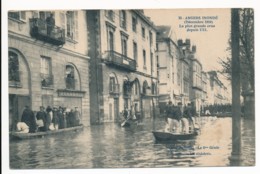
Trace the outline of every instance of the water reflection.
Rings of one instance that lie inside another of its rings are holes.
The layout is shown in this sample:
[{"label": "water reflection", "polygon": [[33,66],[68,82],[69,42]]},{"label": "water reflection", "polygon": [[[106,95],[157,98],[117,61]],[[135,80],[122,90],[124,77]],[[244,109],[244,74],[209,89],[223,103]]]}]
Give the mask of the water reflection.
[{"label": "water reflection", "polygon": [[[109,124],[87,127],[81,132],[59,135],[37,139],[20,141],[10,141],[10,167],[16,169],[24,169],[37,168],[41,169],[52,168],[114,168],[149,167],[159,167],[214,166],[228,166],[229,162],[228,157],[231,153],[231,118],[204,117],[200,120],[202,127],[201,132],[196,139],[185,141],[179,141],[168,144],[155,142],[154,138],[152,134],[152,130],[158,130],[164,128],[164,121],[162,118],[154,121],[146,120],[146,124],[133,126],[128,128],[122,128],[117,124]],[[246,157],[251,158],[243,165],[250,165],[254,164],[255,147],[254,144],[254,131],[246,127],[252,127],[252,123],[243,122],[243,133],[244,138],[242,143],[244,148],[243,152]]]}]

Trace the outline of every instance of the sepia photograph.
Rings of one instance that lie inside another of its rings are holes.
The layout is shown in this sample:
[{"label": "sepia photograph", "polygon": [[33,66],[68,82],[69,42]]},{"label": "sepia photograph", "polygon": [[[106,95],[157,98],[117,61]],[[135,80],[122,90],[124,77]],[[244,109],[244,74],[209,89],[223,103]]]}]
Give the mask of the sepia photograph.
[{"label": "sepia photograph", "polygon": [[6,85],[8,97],[4,100],[9,112],[6,116],[8,124],[7,142],[10,170],[33,169],[108,169],[165,168],[228,167],[256,167],[255,101],[255,10],[251,8],[173,8],[112,8],[89,9],[83,5],[82,9],[57,9],[53,8],[43,9],[8,9],[6,14],[7,28],[7,57],[6,62],[7,74],[4,74],[8,81]]}]

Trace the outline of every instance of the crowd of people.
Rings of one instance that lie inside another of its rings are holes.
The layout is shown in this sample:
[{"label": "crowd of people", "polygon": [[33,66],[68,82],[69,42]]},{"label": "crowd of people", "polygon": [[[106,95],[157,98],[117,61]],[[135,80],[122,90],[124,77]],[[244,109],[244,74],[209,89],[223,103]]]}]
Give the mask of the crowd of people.
[{"label": "crowd of people", "polygon": [[230,104],[215,104],[211,105],[208,105],[204,106],[203,110],[201,107],[201,115],[213,115],[219,113],[226,113],[231,112],[232,108],[232,105]]},{"label": "crowd of people", "polygon": [[53,107],[53,108],[49,106],[45,109],[43,106],[40,106],[40,110],[35,114],[29,107],[30,106],[26,106],[24,110],[21,118],[21,122],[17,122],[17,131],[19,131],[25,133],[34,133],[40,131],[46,131],[62,129],[71,127],[78,126],[81,124],[81,115],[77,107],[76,106],[74,110],[72,109],[61,107]]},{"label": "crowd of people", "polygon": [[196,117],[197,117],[196,109],[189,104],[188,105],[183,107],[181,102],[177,104],[179,105],[175,106],[173,105],[171,101],[170,100],[167,106],[166,105],[165,114],[165,119],[166,123],[165,130],[166,132],[181,133],[191,133],[197,125]]}]

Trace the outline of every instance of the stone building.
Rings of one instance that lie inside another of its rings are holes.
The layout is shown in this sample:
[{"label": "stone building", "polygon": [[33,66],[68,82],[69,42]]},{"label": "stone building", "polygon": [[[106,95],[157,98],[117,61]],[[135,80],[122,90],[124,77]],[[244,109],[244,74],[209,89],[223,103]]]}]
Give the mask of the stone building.
[{"label": "stone building", "polygon": [[204,108],[207,104],[208,106],[208,98],[207,89],[208,77],[206,72],[204,71],[202,71],[201,79],[202,81],[202,87],[201,102],[201,112],[204,112],[205,111]]},{"label": "stone building", "polygon": [[174,32],[170,26],[157,26],[156,44],[157,44],[156,58],[158,63],[157,70],[158,70],[159,90],[159,105],[162,110],[170,100],[176,106],[178,102],[182,102],[182,98],[184,91],[182,88],[183,84],[183,78],[184,72],[182,72],[183,68],[183,55],[181,51],[176,43],[176,39],[174,37]]},{"label": "stone building", "polygon": [[89,53],[91,65],[90,68],[90,103],[91,123],[115,122],[120,120],[120,114],[123,110],[124,106],[135,111],[136,113],[145,118],[153,116],[156,110],[157,102],[157,70],[155,57],[156,41],[156,31],[155,27],[148,17],[145,16],[142,10],[88,10],[87,13]]},{"label": "stone building", "polygon": [[190,39],[186,39],[184,43],[183,40],[179,39],[178,42],[179,47],[182,49],[185,59],[188,62],[189,66],[189,99],[192,105],[196,107],[196,111],[199,112],[200,112],[202,95],[202,65],[201,63],[196,56],[196,46],[194,45],[191,46],[191,42]]},{"label": "stone building", "polygon": [[[84,125],[89,125],[90,121],[89,106],[89,74],[88,76],[89,59],[88,54],[86,12],[84,11],[10,11],[8,14],[8,46],[9,52],[8,56],[9,64],[9,99],[10,129],[14,128],[15,123],[20,121],[23,109],[27,105],[31,107],[33,111],[38,111],[40,106],[60,106],[73,109],[77,106],[82,114],[82,120]],[[51,14],[54,17],[50,18]]]},{"label": "stone building", "polygon": [[217,72],[215,71],[209,71],[208,74],[208,78],[209,82],[208,87],[208,104],[212,104],[210,105],[217,104],[230,104],[231,102],[231,98],[230,93],[228,89],[222,82],[219,78]]}]

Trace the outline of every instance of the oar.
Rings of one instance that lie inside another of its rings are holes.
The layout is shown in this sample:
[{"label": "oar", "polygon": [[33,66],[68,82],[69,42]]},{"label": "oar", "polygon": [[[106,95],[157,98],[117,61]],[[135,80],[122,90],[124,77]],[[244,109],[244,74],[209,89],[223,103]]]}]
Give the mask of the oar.
[{"label": "oar", "polygon": [[126,123],[130,118],[130,116],[128,116],[126,120],[122,123],[121,122],[121,127],[124,127]]}]

